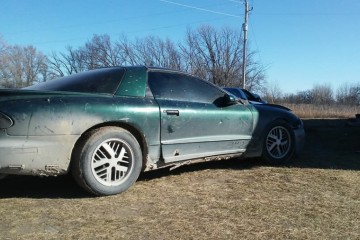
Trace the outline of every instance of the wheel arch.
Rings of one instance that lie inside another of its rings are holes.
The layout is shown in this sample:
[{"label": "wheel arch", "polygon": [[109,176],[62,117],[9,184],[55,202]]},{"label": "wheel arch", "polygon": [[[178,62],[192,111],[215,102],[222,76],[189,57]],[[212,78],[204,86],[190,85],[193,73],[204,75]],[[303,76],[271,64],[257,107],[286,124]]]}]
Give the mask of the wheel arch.
[{"label": "wheel arch", "polygon": [[[267,131],[270,127],[276,123],[284,124],[284,123],[289,125],[290,127],[291,125],[290,120],[285,118],[279,117],[280,118],[275,118],[270,121],[266,124],[262,130],[262,132],[263,132]],[[264,133],[261,138],[261,143],[262,143],[266,140],[266,136]],[[263,152],[263,148],[261,148],[261,155]]]},{"label": "wheel arch", "polygon": [[[267,138],[267,132],[273,127],[277,125],[288,125],[289,129],[293,129],[294,128],[291,120],[286,118],[279,117],[279,118],[272,119],[272,120],[267,123],[263,130],[265,134],[262,135],[261,142],[261,155],[262,159],[264,157],[266,140]],[[289,133],[292,137],[293,140],[295,140],[295,136],[293,131],[290,131]],[[293,156],[293,152],[289,155]],[[295,149],[291,151],[293,151],[296,149],[294,148]],[[278,163],[274,164],[277,165]],[[295,143],[296,142],[292,143],[295,144]],[[291,157],[288,159],[289,160]],[[268,161],[269,163],[269,160]]]},{"label": "wheel arch", "polygon": [[95,125],[83,132],[76,142],[73,148],[71,156],[71,162],[73,162],[74,154],[79,148],[79,144],[80,144],[88,138],[92,132],[98,129],[106,127],[118,127],[126,130],[130,132],[135,138],[139,144],[142,152],[142,168],[144,169],[146,165],[148,150],[147,144],[146,140],[144,136],[138,128],[131,124],[126,122],[121,122],[114,121],[110,122],[106,122]]},{"label": "wheel arch", "polygon": [[262,156],[264,152],[263,143],[264,143],[266,139],[266,135],[264,133],[275,123],[285,123],[291,125],[290,122],[292,122],[288,119],[284,117],[274,117],[276,118],[271,118],[271,119],[256,126],[254,131],[253,134],[253,138],[250,142],[246,151],[245,156],[248,157],[260,157]]}]

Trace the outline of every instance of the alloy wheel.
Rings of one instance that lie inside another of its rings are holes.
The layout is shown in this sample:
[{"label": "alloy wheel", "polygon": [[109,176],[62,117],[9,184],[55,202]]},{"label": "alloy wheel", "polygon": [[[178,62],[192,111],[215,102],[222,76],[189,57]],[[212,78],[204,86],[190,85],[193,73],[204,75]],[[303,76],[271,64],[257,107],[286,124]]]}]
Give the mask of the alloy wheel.
[{"label": "alloy wheel", "polygon": [[93,155],[91,163],[91,169],[94,176],[97,181],[102,184],[106,186],[116,186],[122,184],[129,176],[133,168],[134,155],[131,147],[126,142],[121,139],[108,139],[100,144],[96,149]]},{"label": "alloy wheel", "polygon": [[290,150],[291,148],[291,137],[289,132],[285,127],[281,126],[276,126],[270,130],[267,136],[266,141],[266,145],[267,151],[271,157],[275,158],[276,159],[280,159],[286,156]]}]

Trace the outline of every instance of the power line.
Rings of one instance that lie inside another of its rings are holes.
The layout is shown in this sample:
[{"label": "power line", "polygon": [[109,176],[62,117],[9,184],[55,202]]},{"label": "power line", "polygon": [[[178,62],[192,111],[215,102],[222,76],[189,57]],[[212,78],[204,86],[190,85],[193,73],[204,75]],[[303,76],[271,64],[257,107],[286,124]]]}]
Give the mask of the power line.
[{"label": "power line", "polygon": [[[126,31],[122,32],[125,34],[129,34],[133,33],[149,31],[149,32],[154,31],[162,30],[163,29],[176,28],[180,26],[185,26],[193,24],[201,23],[206,22],[218,21],[227,18],[225,17],[215,18],[206,20],[189,22],[184,24],[176,24],[158,27],[149,28],[130,31]],[[81,36],[73,38],[58,40],[50,41],[34,42],[30,44],[37,45],[43,45],[50,44],[67,42],[71,41],[86,40],[90,40],[88,39],[92,37],[91,36],[85,37],[79,37]]]},{"label": "power line", "polygon": [[203,11],[212,13],[222,15],[238,18],[243,17],[239,15],[235,15],[222,12],[210,10],[209,9],[201,8],[194,6],[183,4],[178,3],[176,2],[165,0],[159,0],[159,1],[172,4],[184,7],[193,9]]},{"label": "power line", "polygon": [[[175,10],[177,11],[170,11],[157,13],[153,13],[140,16],[135,16],[127,17],[119,19],[108,19],[110,20],[92,22],[90,21],[84,22],[80,24],[74,24],[55,26],[40,28],[32,28],[31,26],[31,30],[26,30],[10,32],[9,34],[14,35],[18,34],[32,32],[30,33],[37,32],[52,31],[57,30],[75,28],[91,25],[93,26],[96,25],[101,25],[115,23],[122,21],[128,21],[133,19],[137,19],[149,17],[154,16],[165,15],[173,13],[183,12],[184,10],[178,11],[180,10]],[[210,10],[203,8],[198,8],[194,6],[187,5],[181,4],[175,2],[163,0],[160,0],[160,1],[178,5],[185,7],[213,13],[218,14],[224,15],[228,17],[234,17],[238,18],[242,16],[225,13]]]}]

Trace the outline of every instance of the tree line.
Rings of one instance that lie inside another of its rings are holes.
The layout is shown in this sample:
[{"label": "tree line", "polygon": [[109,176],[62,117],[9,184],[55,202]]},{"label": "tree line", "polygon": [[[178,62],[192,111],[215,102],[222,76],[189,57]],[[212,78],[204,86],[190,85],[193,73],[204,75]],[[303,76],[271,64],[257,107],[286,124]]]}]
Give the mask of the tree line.
[{"label": "tree line", "polygon": [[294,104],[304,104],[327,105],[334,105],[336,104],[341,105],[360,106],[360,82],[357,83],[351,83],[353,84],[345,83],[341,84],[338,88],[334,90],[329,84],[315,85],[312,89],[289,94],[283,93],[277,85],[268,85],[264,93],[264,98],[268,100],[271,103],[281,104],[285,103]]},{"label": "tree line", "polygon": [[[242,85],[242,32],[226,27],[219,29],[207,25],[194,29],[188,29],[182,42],[176,43],[170,39],[164,39],[154,36],[150,36],[142,38],[130,39],[125,35],[121,35],[117,40],[113,40],[107,35],[95,35],[83,45],[79,47],[67,46],[65,52],[55,52],[45,55],[32,46],[12,46],[0,39],[0,87],[7,88],[18,88],[76,73],[97,68],[126,65],[138,65],[155,66],[180,70],[202,78],[219,86],[232,86],[237,87]],[[246,78],[247,88],[254,91],[261,91],[266,86],[265,70],[260,63],[254,60],[254,52],[248,51]]]},{"label": "tree line", "polygon": [[23,47],[18,45],[12,46],[8,45],[0,38],[0,86],[4,88],[19,88],[31,85],[37,82],[46,81],[48,72],[48,59],[45,55],[38,51],[32,46],[27,46]]},{"label": "tree line", "polygon": [[[107,35],[95,35],[79,47],[67,46],[63,52],[56,52],[46,55],[39,51],[33,46],[10,45],[0,38],[0,88],[22,88],[40,82],[49,81],[56,78],[97,68],[127,65],[138,65],[155,66],[184,71],[209,81],[221,87],[242,87],[242,53],[243,49],[242,32],[228,27],[217,29],[211,26],[205,25],[195,29],[188,29],[182,42],[176,43],[169,38],[165,39],[154,36],[131,39],[125,34],[121,35],[117,40],[113,40]],[[360,105],[360,82],[356,84],[344,84],[335,91],[328,85],[315,85],[313,89],[290,94],[283,93],[276,84],[267,84],[266,79],[266,69],[254,59],[255,52],[247,50],[246,83],[246,88],[251,91],[262,94],[264,98],[271,103],[340,104]]]}]

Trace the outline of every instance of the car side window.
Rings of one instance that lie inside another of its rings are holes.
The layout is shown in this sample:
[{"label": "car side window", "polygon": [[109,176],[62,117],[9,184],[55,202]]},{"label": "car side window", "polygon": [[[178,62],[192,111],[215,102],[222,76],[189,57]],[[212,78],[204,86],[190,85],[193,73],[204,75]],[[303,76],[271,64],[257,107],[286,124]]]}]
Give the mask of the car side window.
[{"label": "car side window", "polygon": [[221,90],[201,79],[184,74],[179,73],[159,72],[149,72],[149,86],[153,94],[156,99],[172,100],[181,101],[195,102],[208,103],[215,103],[223,98],[224,94]]}]

